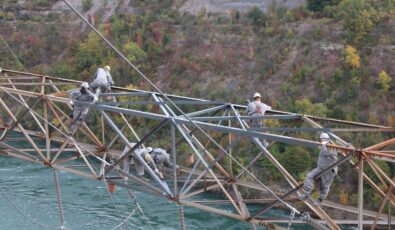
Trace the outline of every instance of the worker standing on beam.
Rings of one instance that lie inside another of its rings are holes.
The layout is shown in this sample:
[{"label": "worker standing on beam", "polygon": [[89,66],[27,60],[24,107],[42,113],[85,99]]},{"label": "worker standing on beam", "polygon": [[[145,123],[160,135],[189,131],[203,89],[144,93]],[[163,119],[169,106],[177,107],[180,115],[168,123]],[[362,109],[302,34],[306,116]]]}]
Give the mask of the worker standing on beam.
[{"label": "worker standing on beam", "polygon": [[[98,68],[95,74],[95,78],[93,82],[90,83],[90,87],[97,97],[99,97],[100,93],[111,92],[111,86],[114,85],[114,82],[112,77],[110,73],[111,67],[107,65],[103,68]],[[115,102],[115,98],[113,98],[114,100]]]},{"label": "worker standing on beam", "polygon": [[[249,102],[247,109],[247,115],[250,116],[263,116],[267,110],[271,110],[272,109],[271,106],[261,102],[261,94],[257,92],[253,95],[253,101],[251,102]],[[254,119],[250,120],[249,124],[251,127],[262,128],[266,125],[264,125],[263,119]],[[269,146],[268,145],[267,141],[265,140],[262,141],[265,147]]]},{"label": "worker standing on beam", "polygon": [[77,130],[80,125],[86,118],[88,114],[89,109],[89,105],[82,105],[78,104],[74,105],[74,103],[73,98],[77,101],[86,102],[91,102],[96,103],[98,99],[88,88],[89,88],[89,84],[87,82],[83,82],[81,85],[80,89],[78,89],[74,90],[69,93],[69,103],[72,107],[73,105],[72,120],[69,135],[73,135]]},{"label": "worker standing on beam", "polygon": [[[301,200],[304,200],[310,197],[310,195],[314,188],[314,178],[321,172],[333,164],[337,161],[337,155],[338,155],[337,151],[333,149],[329,150],[326,145],[329,143],[330,139],[328,133],[322,133],[320,136],[321,143],[319,156],[318,158],[317,167],[308,173],[304,183],[304,193],[297,197]],[[317,189],[320,193],[320,198],[313,203],[316,205],[320,205],[322,201],[326,198],[329,192],[331,184],[332,184],[333,180],[337,173],[338,169],[336,167],[326,173],[319,178],[317,178],[318,186],[317,184]]]},{"label": "worker standing on beam", "polygon": [[[261,102],[261,94],[257,92],[253,95],[254,100],[248,104],[247,111],[248,116],[263,116],[267,110],[271,110],[272,109],[271,106]],[[255,119],[250,122],[252,127],[264,127],[264,123],[262,119]]]}]

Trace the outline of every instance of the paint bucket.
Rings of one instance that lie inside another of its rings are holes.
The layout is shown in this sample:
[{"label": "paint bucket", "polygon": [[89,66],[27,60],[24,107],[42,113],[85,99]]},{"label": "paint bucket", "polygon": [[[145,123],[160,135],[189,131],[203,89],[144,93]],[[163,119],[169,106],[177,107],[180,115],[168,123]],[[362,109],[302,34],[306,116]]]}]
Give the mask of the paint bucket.
[{"label": "paint bucket", "polygon": [[188,157],[187,161],[188,165],[190,165],[194,164],[195,160],[194,159],[194,155],[192,154],[191,153]]},{"label": "paint bucket", "polygon": [[114,184],[108,184],[108,188],[109,192],[114,193],[116,190],[116,185]]}]

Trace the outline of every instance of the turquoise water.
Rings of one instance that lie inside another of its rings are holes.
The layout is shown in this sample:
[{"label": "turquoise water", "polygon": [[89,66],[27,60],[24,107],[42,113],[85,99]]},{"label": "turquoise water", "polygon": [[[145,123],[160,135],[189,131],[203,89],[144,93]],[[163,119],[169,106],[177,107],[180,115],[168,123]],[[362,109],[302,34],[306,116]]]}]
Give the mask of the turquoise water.
[{"label": "turquoise water", "polygon": [[[43,224],[53,226],[60,226],[60,221],[54,182],[53,169],[43,167],[39,165],[10,157],[0,156],[0,184],[1,188],[15,204],[18,208],[32,219]],[[120,223],[120,219],[108,195],[103,182],[82,178],[78,176],[63,172],[58,172],[65,218],[65,226],[69,229],[112,229]],[[172,203],[162,199],[136,192],[137,199],[149,221],[153,229],[180,229],[178,207]],[[249,224],[213,214],[208,213],[189,207],[184,207],[186,224],[187,229],[252,229]],[[19,213],[10,203],[1,191],[0,196],[0,217],[1,229],[35,230],[47,228],[34,223]],[[117,187],[117,191],[111,195],[120,213],[126,218],[135,206],[124,188]],[[151,229],[143,215],[138,210],[128,221],[129,229]],[[287,212],[279,211],[275,214],[284,216]],[[117,229],[127,229],[121,227]]]},{"label": "turquoise water", "polygon": [[[0,229],[15,230],[25,230],[59,229],[60,223],[60,218],[56,192],[54,184],[54,173],[52,168],[48,168],[41,165],[11,157],[0,155]],[[60,186],[66,228],[74,230],[86,230],[113,229],[118,226],[121,222],[118,212],[126,219],[136,206],[125,189],[118,187],[116,192],[111,194],[112,202],[105,187],[103,182],[89,179],[58,170],[58,178]],[[127,222],[127,227],[121,226],[115,229],[180,229],[179,207],[169,201],[139,192],[135,192],[136,197],[146,217],[137,209]],[[184,207],[186,229],[252,229],[251,224],[188,207]],[[272,210],[266,214],[271,217],[282,217],[288,218],[289,212],[280,209]],[[224,199],[214,194],[197,197],[201,200]],[[313,229],[308,225],[292,225],[292,229]],[[15,146],[23,146],[26,144],[19,142],[7,142]],[[252,208],[258,210],[259,206]]]}]

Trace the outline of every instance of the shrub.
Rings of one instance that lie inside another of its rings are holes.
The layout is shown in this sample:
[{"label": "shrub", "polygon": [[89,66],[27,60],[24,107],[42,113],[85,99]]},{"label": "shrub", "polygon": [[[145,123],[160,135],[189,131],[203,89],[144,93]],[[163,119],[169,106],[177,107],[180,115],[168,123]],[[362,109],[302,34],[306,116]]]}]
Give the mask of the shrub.
[{"label": "shrub", "polygon": [[82,7],[84,12],[86,12],[90,10],[93,4],[92,0],[83,0],[82,3]]},{"label": "shrub", "polygon": [[324,104],[320,103],[315,104],[311,103],[309,99],[305,98],[305,99],[295,101],[295,109],[296,109],[298,113],[308,114],[325,117],[328,112],[328,110]]},{"label": "shrub", "polygon": [[342,23],[344,28],[348,33],[349,39],[356,43],[363,39],[366,35],[370,33],[379,19],[378,12],[368,3],[364,0],[345,0],[340,3],[339,8],[339,12],[337,16]]},{"label": "shrub", "polygon": [[378,83],[379,83],[385,92],[389,92],[388,91],[391,86],[390,85],[392,81],[392,78],[383,70],[384,71],[380,72],[379,77]]},{"label": "shrub", "polygon": [[255,6],[247,13],[247,16],[251,21],[254,26],[264,25],[266,21],[266,16],[261,9]]},{"label": "shrub", "polygon": [[339,0],[308,0],[307,2],[307,6],[308,10],[316,12],[320,12],[323,11],[326,6],[338,5],[337,4],[341,1]]},{"label": "shrub", "polygon": [[351,46],[347,45],[345,49],[345,60],[344,58],[345,64],[346,64],[350,66],[354,69],[358,69],[360,66],[360,57],[356,49]]}]

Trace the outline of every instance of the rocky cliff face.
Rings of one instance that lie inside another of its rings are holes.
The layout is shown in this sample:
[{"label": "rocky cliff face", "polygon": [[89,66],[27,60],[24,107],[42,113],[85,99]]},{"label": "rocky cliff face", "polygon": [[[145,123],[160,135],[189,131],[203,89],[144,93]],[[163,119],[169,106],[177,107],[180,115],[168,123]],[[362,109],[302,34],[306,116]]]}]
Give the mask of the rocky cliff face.
[{"label": "rocky cliff face", "polygon": [[266,12],[271,5],[275,4],[278,6],[282,6],[288,8],[295,8],[306,2],[303,0],[281,0],[277,1],[269,0],[188,0],[178,9],[182,12],[187,12],[195,15],[202,11],[214,13],[222,13],[231,10],[236,10],[241,12],[245,12],[254,7],[259,7],[262,11]]}]

